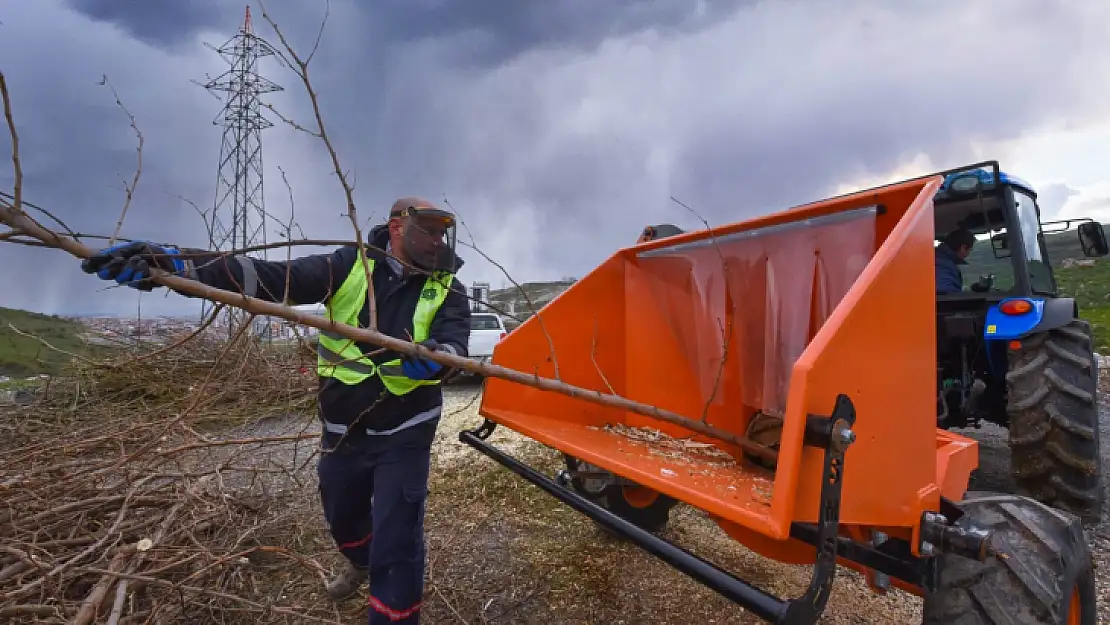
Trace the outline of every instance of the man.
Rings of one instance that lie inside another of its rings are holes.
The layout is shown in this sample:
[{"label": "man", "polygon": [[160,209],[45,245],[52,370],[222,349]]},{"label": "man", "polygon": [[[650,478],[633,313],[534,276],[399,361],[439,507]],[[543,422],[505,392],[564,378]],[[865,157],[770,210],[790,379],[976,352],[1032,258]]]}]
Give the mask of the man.
[{"label": "man", "polygon": [[645,227],[637,240],[637,243],[645,242],[677,235],[685,233],[682,229],[670,224],[658,224],[660,225],[649,226]]},{"label": "man", "polygon": [[976,241],[975,236],[969,231],[961,227],[948,233],[935,249],[935,278],[937,294],[947,294],[963,292],[963,282],[962,273],[959,266],[967,264],[967,259]]},{"label": "man", "polygon": [[[351,597],[370,576],[370,623],[418,623],[425,567],[424,519],[431,446],[442,409],[441,380],[448,370],[432,360],[411,358],[391,351],[364,356],[379,349],[376,345],[352,342],[342,336],[321,333],[318,346],[319,406],[324,451],[318,463],[319,491],[326,521],[345,562],[343,570],[326,585],[327,594],[336,601]],[[459,356],[467,356],[471,311],[462,285],[454,276],[463,263],[454,253],[455,216],[420,198],[406,197],[394,202],[387,223],[370,230],[367,251],[376,303],[378,332]],[[289,269],[288,304],[326,303],[328,318],[368,328],[367,277],[354,245],[285,262],[266,262],[243,256],[221,256],[217,253],[132,243],[108,248],[82,263],[85,272],[150,291],[149,271],[152,265],[215,287],[270,301],[282,301]]]}]

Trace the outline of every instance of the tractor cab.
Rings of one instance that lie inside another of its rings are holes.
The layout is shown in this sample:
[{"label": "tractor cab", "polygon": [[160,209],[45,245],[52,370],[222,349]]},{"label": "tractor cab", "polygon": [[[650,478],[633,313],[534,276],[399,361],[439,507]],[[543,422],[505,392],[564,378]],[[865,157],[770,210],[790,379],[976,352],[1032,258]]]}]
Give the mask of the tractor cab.
[{"label": "tractor cab", "polygon": [[[998,163],[993,161],[944,172],[942,184],[934,197],[935,241],[938,268],[937,323],[938,426],[944,428],[979,427],[981,419],[1012,429],[1014,417],[1032,410],[1021,397],[1049,397],[1044,376],[1037,370],[1023,382],[1013,375],[1014,370],[1025,372],[1034,364],[1050,363],[1059,370],[1078,365],[1077,376],[1093,376],[1089,326],[1081,319],[1075,299],[1059,293],[1049,255],[1057,258],[1106,256],[1109,250],[1102,225],[1090,218],[1042,222],[1035,189],[1028,182],[1000,171]],[[941,289],[942,255],[956,261],[963,279],[959,291]],[[963,233],[963,241],[973,240],[972,248],[959,254],[940,248],[950,233],[962,230],[972,233],[974,240]],[[1084,428],[1090,427],[1092,405],[1076,406],[1075,421]],[[1063,345],[1076,351],[1069,361],[1055,362]],[[1021,417],[1022,422],[1040,423],[1043,411]],[[1076,239],[1064,234],[1076,223]],[[1022,390],[1027,383],[1032,390]]]},{"label": "tractor cab", "polygon": [[994,304],[1013,298],[1054,298],[1058,292],[1044,235],[1067,230],[1073,222],[1077,223],[1078,245],[1053,245],[1053,253],[1104,257],[1108,252],[1107,241],[1101,224],[1090,219],[1066,220],[1042,223],[1036,192],[1028,182],[1000,171],[996,161],[947,172],[941,187],[934,198],[935,244],[939,246],[948,233],[960,229],[970,231],[977,239],[970,253],[960,266],[964,288],[958,293],[938,293],[938,305],[943,309],[965,309],[978,307],[960,303]]}]

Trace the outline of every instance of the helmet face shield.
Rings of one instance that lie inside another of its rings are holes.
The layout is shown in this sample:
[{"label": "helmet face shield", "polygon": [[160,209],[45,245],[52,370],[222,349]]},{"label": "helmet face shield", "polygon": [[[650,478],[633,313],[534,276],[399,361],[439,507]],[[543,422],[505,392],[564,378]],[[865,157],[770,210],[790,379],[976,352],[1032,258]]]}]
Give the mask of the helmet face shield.
[{"label": "helmet face shield", "polygon": [[438,209],[410,207],[403,210],[400,215],[402,222],[402,241],[405,252],[414,266],[427,271],[454,271],[456,259],[455,254],[457,231],[456,220],[452,214]]}]

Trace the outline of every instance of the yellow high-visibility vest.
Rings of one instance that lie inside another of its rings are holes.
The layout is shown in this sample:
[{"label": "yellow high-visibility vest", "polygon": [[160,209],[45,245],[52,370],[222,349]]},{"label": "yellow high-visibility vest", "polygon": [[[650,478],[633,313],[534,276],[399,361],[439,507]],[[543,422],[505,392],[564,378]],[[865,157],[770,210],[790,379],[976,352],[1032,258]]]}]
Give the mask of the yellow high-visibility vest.
[{"label": "yellow high-visibility vest", "polygon": [[[355,341],[334,333],[320,331],[317,345],[317,374],[322,377],[334,378],[346,385],[355,385],[374,375],[378,375],[387,389],[394,395],[403,395],[420,386],[440,384],[440,380],[414,380],[402,374],[402,361],[398,358],[377,365],[362,353]],[[361,262],[356,260],[344,282],[326,304],[327,319],[357,327],[359,315],[366,301],[367,291],[367,273]],[[432,320],[446,298],[452,274],[448,272],[435,272],[426,279],[415,310],[413,320],[413,342],[421,342],[428,338]],[[375,265],[374,259],[367,259],[371,276]]]}]

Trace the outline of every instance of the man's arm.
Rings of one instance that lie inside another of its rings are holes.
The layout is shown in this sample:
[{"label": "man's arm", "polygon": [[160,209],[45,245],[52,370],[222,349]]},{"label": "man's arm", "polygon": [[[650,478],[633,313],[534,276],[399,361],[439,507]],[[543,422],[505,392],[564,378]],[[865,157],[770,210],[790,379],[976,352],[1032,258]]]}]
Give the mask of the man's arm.
[{"label": "man's arm", "polygon": [[456,355],[462,357],[468,357],[471,311],[464,287],[457,278],[453,278],[448,294],[443,304],[439,309],[432,321],[429,332],[430,337]]},{"label": "man's arm", "polygon": [[962,291],[962,286],[958,269],[953,264],[943,263],[937,263],[935,268],[936,272],[936,293],[943,294],[958,293]]},{"label": "man's arm", "polygon": [[217,253],[203,253],[197,256],[192,255],[193,250],[189,250],[191,264],[187,263],[185,275],[215,288],[242,293],[248,296],[272,302],[282,302],[288,278],[288,296],[284,303],[295,305],[324,302],[345,280],[355,258],[354,247],[345,247],[328,254],[316,254],[285,261],[265,261],[240,255],[230,256],[221,256]]}]

